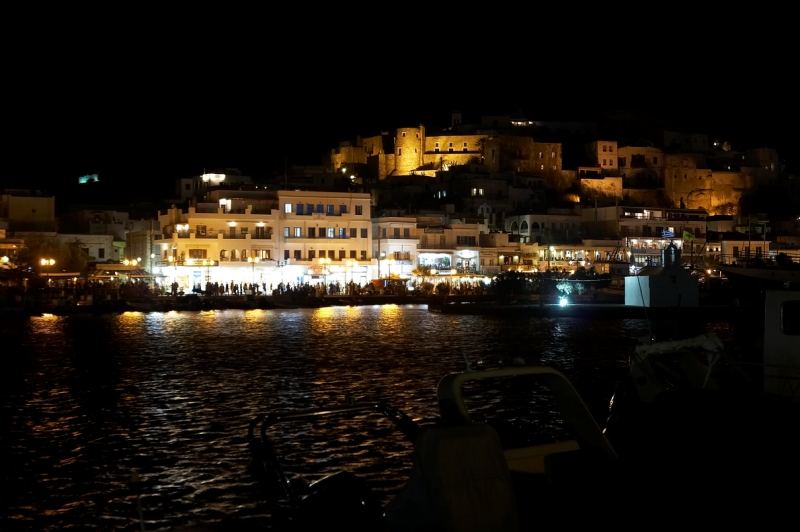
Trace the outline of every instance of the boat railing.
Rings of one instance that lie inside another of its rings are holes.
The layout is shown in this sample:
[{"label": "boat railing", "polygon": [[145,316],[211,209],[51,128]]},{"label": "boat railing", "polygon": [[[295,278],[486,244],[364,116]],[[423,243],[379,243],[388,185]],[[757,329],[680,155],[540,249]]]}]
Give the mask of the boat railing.
[{"label": "boat railing", "polygon": [[437,393],[443,423],[468,424],[473,422],[465,402],[463,392],[464,385],[471,381],[524,377],[532,377],[546,386],[554,397],[564,417],[565,422],[575,436],[580,449],[592,449],[612,460],[616,458],[616,454],[584,402],[569,380],[559,371],[549,367],[537,366],[518,367],[456,373],[445,376],[439,383]]},{"label": "boat railing", "polygon": [[251,421],[248,427],[248,443],[255,459],[261,462],[259,466],[262,470],[272,472],[285,495],[293,505],[297,504],[301,495],[284,469],[278,456],[275,445],[269,434],[270,428],[282,423],[301,421],[311,421],[323,418],[375,413],[379,414],[390,421],[403,435],[408,441],[415,442],[420,430],[418,424],[402,411],[383,400],[348,402],[321,407],[260,414]]}]

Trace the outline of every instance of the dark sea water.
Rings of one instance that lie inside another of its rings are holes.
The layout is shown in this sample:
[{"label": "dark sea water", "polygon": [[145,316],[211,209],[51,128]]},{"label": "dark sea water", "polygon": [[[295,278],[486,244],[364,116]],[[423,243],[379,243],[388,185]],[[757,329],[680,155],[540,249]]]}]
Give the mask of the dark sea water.
[{"label": "dark sea water", "polygon": [[[602,425],[609,399],[617,382],[625,373],[626,359],[638,339],[649,334],[647,321],[514,318],[430,314],[425,306],[384,306],[309,309],[108,314],[95,316],[45,316],[5,321],[0,326],[2,396],[1,435],[4,529],[96,528],[103,530],[166,529],[190,525],[269,527],[272,508],[263,486],[248,472],[249,452],[245,439],[248,422],[258,413],[341,401],[347,396],[357,399],[381,397],[421,421],[436,416],[435,388],[442,375],[465,369],[465,362],[490,367],[523,362],[557,367],[569,376]],[[319,473],[334,469],[343,448],[354,452],[357,465],[390,491],[407,465],[406,449],[385,439],[380,431],[350,425],[356,436],[337,435],[323,428],[286,427],[273,436],[286,452],[287,460]],[[382,463],[381,451],[391,459]]]}]

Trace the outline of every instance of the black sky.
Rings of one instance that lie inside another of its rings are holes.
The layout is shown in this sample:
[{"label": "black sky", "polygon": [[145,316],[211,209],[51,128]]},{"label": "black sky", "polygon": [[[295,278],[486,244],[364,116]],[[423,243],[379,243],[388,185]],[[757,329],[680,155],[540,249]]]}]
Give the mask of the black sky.
[{"label": "black sky", "polygon": [[278,29],[282,22],[273,20],[264,27],[186,28],[173,34],[161,27],[153,39],[145,28],[133,32],[122,26],[94,27],[42,37],[42,33],[7,39],[2,61],[6,95],[1,104],[2,156],[0,184],[72,181],[84,173],[98,173],[104,181],[161,184],[211,168],[238,167],[251,175],[265,176],[282,169],[285,162],[315,162],[341,139],[404,125],[446,125],[452,110],[462,110],[468,118],[481,114],[522,112],[532,119],[592,119],[611,109],[632,110],[635,115],[689,129],[730,134],[756,144],[777,146],[784,158],[795,161],[798,108],[781,46],[759,48],[756,55],[728,43],[724,49],[705,47],[701,40],[650,48],[635,45],[647,32],[594,43],[576,42],[568,46],[524,33],[508,38],[503,28],[471,34],[463,30],[439,43],[419,32],[405,36],[391,32],[326,31],[300,24]]}]

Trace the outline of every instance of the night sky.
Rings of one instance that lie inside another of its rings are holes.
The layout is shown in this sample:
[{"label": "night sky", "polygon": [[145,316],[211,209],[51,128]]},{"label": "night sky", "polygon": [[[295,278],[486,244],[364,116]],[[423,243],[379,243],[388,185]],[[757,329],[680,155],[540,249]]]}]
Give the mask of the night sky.
[{"label": "night sky", "polygon": [[[684,129],[725,133],[753,144],[774,145],[791,164],[795,162],[797,106],[780,56],[769,56],[757,64],[731,50],[688,55],[695,47],[666,46],[639,56],[621,41],[605,41],[609,48],[596,62],[586,47],[578,53],[555,51],[523,36],[499,42],[500,29],[466,54],[453,53],[447,60],[420,60],[416,53],[384,35],[331,31],[321,34],[317,44],[295,45],[299,38],[246,28],[209,35],[185,29],[168,43],[151,41],[146,31],[129,39],[113,37],[117,29],[85,28],[76,35],[62,32],[46,46],[30,46],[36,36],[28,36],[4,51],[5,93],[0,117],[2,132],[1,186],[72,181],[87,173],[98,173],[105,182],[130,182],[171,190],[174,178],[199,174],[205,169],[236,167],[255,177],[281,172],[285,163],[314,163],[340,140],[399,126],[447,124],[452,110],[462,110],[467,122],[484,114],[521,113],[532,119],[592,120],[611,110],[629,110],[634,116]],[[466,36],[451,44],[456,50]],[[423,38],[419,45],[435,46]]]}]

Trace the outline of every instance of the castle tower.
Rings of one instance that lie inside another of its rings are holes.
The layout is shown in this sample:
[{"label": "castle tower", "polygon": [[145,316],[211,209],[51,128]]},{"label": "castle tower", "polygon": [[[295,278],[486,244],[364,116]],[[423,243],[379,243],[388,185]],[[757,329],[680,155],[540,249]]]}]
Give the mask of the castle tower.
[{"label": "castle tower", "polygon": [[407,175],[423,164],[423,152],[425,131],[423,125],[416,128],[398,128],[396,133],[395,142],[395,175]]}]

